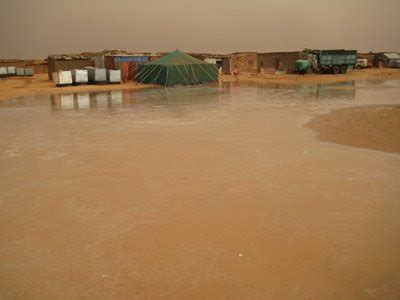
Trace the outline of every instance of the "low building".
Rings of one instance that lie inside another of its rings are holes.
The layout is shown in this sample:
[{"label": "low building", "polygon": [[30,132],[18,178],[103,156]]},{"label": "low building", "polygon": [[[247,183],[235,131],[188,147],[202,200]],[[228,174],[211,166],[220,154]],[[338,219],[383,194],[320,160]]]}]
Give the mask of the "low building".
[{"label": "low building", "polygon": [[231,70],[230,69],[230,57],[227,55],[222,55],[218,54],[214,55],[210,54],[206,54],[208,55],[205,55],[203,60],[207,63],[216,65],[219,71],[220,69],[222,73],[223,74],[230,74]]},{"label": "low building", "polygon": [[47,65],[46,61],[42,60],[33,60],[7,59],[4,59],[0,60],[0,67],[7,67],[12,66],[20,68],[33,68],[33,72],[36,74],[43,74],[47,73]]},{"label": "low building", "polygon": [[95,65],[92,59],[81,55],[49,55],[47,59],[47,67],[49,79],[53,81],[53,73],[60,71],[68,71],[76,69],[83,69],[86,67],[91,67]]},{"label": "low building", "polygon": [[367,59],[367,62],[369,66],[373,66],[374,64],[374,59],[376,54],[372,52],[368,52],[370,53],[358,53],[357,56],[358,59]]},{"label": "low building", "polygon": [[295,73],[295,64],[296,60],[303,59],[307,57],[303,52],[299,51],[293,51],[291,52],[278,52],[258,53],[257,58],[257,68],[258,72],[264,73],[264,70],[285,71],[288,73]]},{"label": "low building", "polygon": [[397,53],[380,53],[375,56],[374,65],[374,66],[378,67],[391,68],[397,68],[400,63],[400,55]]},{"label": "low building", "polygon": [[238,52],[230,55],[230,69],[232,70],[236,67],[238,68],[239,72],[250,73],[256,73],[258,70],[257,64],[258,54],[255,52]]},{"label": "low building", "polygon": [[231,59],[228,55],[227,57],[222,58],[222,73],[226,75],[230,75],[231,73]]},{"label": "low building", "polygon": [[105,64],[105,68],[111,70],[121,70],[121,74],[123,82],[131,81],[135,80],[137,73],[138,69],[138,65],[151,61],[149,55],[141,54],[118,54],[116,55],[105,55],[104,58]]}]

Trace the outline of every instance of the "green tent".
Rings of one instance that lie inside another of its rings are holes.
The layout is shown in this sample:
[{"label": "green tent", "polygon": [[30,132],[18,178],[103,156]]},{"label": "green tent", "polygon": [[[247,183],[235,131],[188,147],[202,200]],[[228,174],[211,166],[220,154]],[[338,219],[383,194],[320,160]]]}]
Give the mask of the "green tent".
[{"label": "green tent", "polygon": [[137,80],[142,83],[153,83],[167,86],[178,85],[186,85],[199,84],[207,82],[213,82],[218,81],[218,75],[217,68],[214,64],[209,64],[188,55],[178,50],[177,50],[164,57],[155,61],[144,64],[139,66],[137,77]]}]

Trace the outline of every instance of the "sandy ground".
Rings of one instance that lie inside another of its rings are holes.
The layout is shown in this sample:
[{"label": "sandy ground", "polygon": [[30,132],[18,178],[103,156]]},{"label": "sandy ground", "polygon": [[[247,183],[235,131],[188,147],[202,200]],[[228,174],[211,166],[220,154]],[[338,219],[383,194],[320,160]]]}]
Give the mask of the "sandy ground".
[{"label": "sandy ground", "polygon": [[[137,83],[118,84],[108,85],[90,85],[61,87],[57,87],[49,80],[47,74],[36,74],[34,77],[24,78],[13,77],[0,79],[0,100],[2,100],[24,96],[44,94],[87,92],[134,89],[153,87],[150,85],[145,85]],[[400,69],[366,69],[364,70],[355,70],[343,75],[327,75],[311,74],[303,75],[289,74],[279,75],[257,74],[242,74],[238,77],[240,81],[248,81],[265,83],[284,84],[302,84],[306,83],[310,84],[339,82],[355,80],[376,79],[400,79]],[[235,81],[236,79],[230,75],[223,75],[220,79],[224,82]]]},{"label": "sandy ground", "polygon": [[365,148],[400,154],[400,106],[366,106],[361,107],[345,108],[332,111],[328,114],[318,116],[308,123],[307,127],[311,128],[317,131],[319,140],[330,142],[361,148]]},{"label": "sandy ground", "polygon": [[[249,81],[265,83],[295,84],[319,84],[341,82],[357,80],[377,79],[381,80],[388,79],[400,79],[400,69],[364,69],[362,70],[356,70],[350,71],[346,74],[335,75],[331,74],[309,74],[303,75],[291,74],[275,75],[256,73],[258,74],[242,74],[239,76],[239,80],[244,81]],[[222,78],[223,81],[234,81],[236,80],[233,76],[225,75]]]}]

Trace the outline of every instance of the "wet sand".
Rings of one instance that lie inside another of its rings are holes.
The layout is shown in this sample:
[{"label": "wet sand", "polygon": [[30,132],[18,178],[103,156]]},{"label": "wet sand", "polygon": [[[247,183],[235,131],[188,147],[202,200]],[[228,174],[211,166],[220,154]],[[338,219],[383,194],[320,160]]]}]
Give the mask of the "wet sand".
[{"label": "wet sand", "polygon": [[79,95],[30,97],[0,103],[0,292],[3,298],[62,298],[213,299],[396,299],[400,297],[400,202],[400,159],[397,155],[321,142],[304,125],[312,117],[337,109],[368,104],[399,104],[400,82],[269,88],[258,84],[227,83],[220,86],[184,87],[138,90],[133,92],[93,94],[80,99]]},{"label": "wet sand", "polygon": [[317,131],[317,135],[320,140],[330,142],[362,148],[364,148],[400,154],[400,106],[365,106],[363,107],[345,108],[333,111],[328,114],[321,115],[314,118],[307,126]]}]

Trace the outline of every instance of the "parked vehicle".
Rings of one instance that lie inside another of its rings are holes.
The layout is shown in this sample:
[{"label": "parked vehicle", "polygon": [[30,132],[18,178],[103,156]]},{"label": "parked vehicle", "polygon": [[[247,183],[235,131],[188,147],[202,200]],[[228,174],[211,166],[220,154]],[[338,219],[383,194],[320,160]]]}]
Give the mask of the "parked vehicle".
[{"label": "parked vehicle", "polygon": [[306,50],[303,52],[310,54],[314,57],[314,63],[311,62],[314,70],[318,72],[327,72],[335,74],[342,74],[347,73],[348,68],[354,68],[356,64],[357,60],[357,50]]},{"label": "parked vehicle", "polygon": [[355,67],[356,68],[358,69],[367,68],[369,67],[368,62],[368,60],[366,59],[357,59]]},{"label": "parked vehicle", "polygon": [[311,72],[312,68],[311,63],[307,60],[296,60],[295,65],[295,72],[299,74],[305,74]]}]

